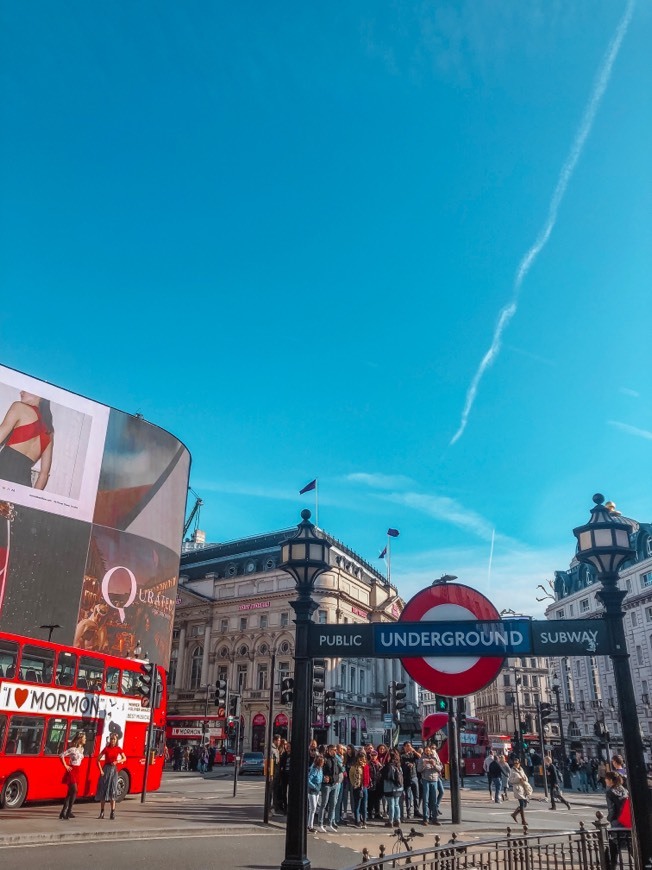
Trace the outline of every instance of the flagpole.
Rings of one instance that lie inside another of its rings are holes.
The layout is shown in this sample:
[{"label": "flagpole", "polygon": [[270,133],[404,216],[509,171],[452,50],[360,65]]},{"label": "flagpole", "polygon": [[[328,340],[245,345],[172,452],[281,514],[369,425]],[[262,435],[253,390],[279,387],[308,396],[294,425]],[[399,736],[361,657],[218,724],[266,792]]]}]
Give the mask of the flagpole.
[{"label": "flagpole", "polygon": [[387,558],[386,562],[387,566],[387,584],[390,585],[391,583],[391,538],[388,533],[387,538]]},{"label": "flagpole", "polygon": [[315,488],[315,525],[319,528],[319,523],[318,500],[318,479],[317,477]]}]

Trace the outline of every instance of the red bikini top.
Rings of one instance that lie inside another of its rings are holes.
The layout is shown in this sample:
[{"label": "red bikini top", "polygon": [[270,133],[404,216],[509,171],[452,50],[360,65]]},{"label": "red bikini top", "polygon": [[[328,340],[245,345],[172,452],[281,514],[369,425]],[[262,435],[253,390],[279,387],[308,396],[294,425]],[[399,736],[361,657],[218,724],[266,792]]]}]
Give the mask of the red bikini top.
[{"label": "red bikini top", "polygon": [[36,437],[40,437],[41,452],[44,452],[51,441],[51,435],[47,430],[37,407],[32,406],[37,415],[37,419],[31,423],[15,427],[5,442],[6,446],[12,446],[12,445],[26,442]]}]

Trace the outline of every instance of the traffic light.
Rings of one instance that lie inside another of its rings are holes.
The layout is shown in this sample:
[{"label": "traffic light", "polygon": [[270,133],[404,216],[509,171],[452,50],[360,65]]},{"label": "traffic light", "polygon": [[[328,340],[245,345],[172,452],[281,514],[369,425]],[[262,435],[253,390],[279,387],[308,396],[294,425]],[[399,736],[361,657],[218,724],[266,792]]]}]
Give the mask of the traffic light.
[{"label": "traffic light", "polygon": [[539,707],[541,722],[543,725],[547,724],[551,722],[555,719],[555,712],[551,704],[547,702],[540,702]]},{"label": "traffic light", "polygon": [[221,679],[216,682],[214,702],[216,706],[226,708],[227,704],[228,689],[226,680]]},{"label": "traffic light", "polygon": [[601,720],[597,720],[594,724],[593,728],[595,736],[603,740],[608,734],[605,723]]},{"label": "traffic light", "polygon": [[397,713],[406,707],[407,701],[405,700],[406,696],[405,687],[406,689],[406,684],[401,682],[396,682],[393,687],[393,703],[392,712]]},{"label": "traffic light", "polygon": [[149,703],[151,696],[153,683],[155,679],[155,665],[151,662],[147,662],[141,665],[141,672],[138,678],[137,690],[143,700]]},{"label": "traffic light", "polygon": [[336,695],[335,691],[326,691],[324,699],[324,712],[326,716],[330,715],[334,715],[336,711]]},{"label": "traffic light", "polygon": [[525,734],[527,730],[527,726],[525,721],[521,720],[520,719],[519,724],[520,734],[523,735]]},{"label": "traffic light", "polygon": [[240,696],[237,694],[233,694],[229,699],[229,717],[238,717],[240,710]]},{"label": "traffic light", "polygon": [[460,711],[458,715],[458,726],[460,732],[466,729],[467,723],[467,716],[464,711]]},{"label": "traffic light", "polygon": [[435,695],[435,706],[436,712],[440,713],[449,711],[449,699],[447,696]]},{"label": "traffic light", "polygon": [[325,687],[325,683],[326,661],[323,659],[315,659],[313,662],[313,694],[320,694],[324,692]]},{"label": "traffic light", "polygon": [[294,682],[293,678],[287,677],[282,680],[281,687],[281,702],[284,704],[289,704],[293,703],[294,691],[293,692]]}]

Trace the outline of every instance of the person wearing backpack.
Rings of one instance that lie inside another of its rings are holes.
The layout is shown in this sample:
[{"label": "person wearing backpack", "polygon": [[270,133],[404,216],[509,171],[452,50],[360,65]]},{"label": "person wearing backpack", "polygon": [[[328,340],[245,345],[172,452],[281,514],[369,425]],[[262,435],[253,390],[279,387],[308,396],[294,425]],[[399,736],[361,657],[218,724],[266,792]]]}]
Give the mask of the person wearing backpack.
[{"label": "person wearing backpack", "polygon": [[554,764],[551,756],[548,755],[544,757],[544,768],[550,794],[551,800],[550,810],[556,810],[556,800],[563,803],[570,811],[571,805],[564,797],[562,791],[563,778],[560,772]]},{"label": "person wearing backpack", "polygon": [[400,823],[400,801],[403,791],[404,783],[400,757],[398,750],[392,749],[382,770],[383,792],[387,801],[388,811],[388,819],[385,824],[386,827],[399,827]]},{"label": "person wearing backpack", "polygon": [[501,766],[495,756],[488,766],[488,773],[490,789],[490,794],[493,794],[493,799],[496,803],[500,803],[501,798],[503,771]]}]

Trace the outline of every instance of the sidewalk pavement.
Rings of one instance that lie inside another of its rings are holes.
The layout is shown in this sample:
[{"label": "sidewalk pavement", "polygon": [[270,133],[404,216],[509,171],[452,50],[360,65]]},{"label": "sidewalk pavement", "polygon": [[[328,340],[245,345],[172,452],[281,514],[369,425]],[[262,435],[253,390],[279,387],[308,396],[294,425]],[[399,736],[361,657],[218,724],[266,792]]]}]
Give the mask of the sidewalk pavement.
[{"label": "sidewalk pavement", "polygon": [[[285,830],[285,817],[271,813],[269,824],[264,825],[262,804],[263,784],[261,779],[238,779],[238,795],[233,797],[231,786],[233,767],[204,774],[167,772],[160,792],[148,794],[144,804],[136,794],[118,804],[114,822],[109,819],[108,804],[105,820],[98,820],[99,805],[91,801],[80,801],[75,806],[75,818],[67,821],[59,820],[60,803],[28,804],[19,810],[0,811],[0,847],[23,845],[99,840],[240,835],[250,832],[277,834]],[[442,807],[444,814],[440,828],[429,829],[447,839],[453,832],[480,835],[495,829],[497,822],[489,823],[486,812],[494,809],[485,790],[478,788],[462,789],[462,801],[468,817],[461,825],[451,825],[450,818],[450,794],[448,790]],[[606,811],[603,794],[569,794],[570,801],[580,801],[586,809]],[[538,790],[534,796],[538,809],[544,809],[543,792]],[[497,806],[510,811],[516,804],[511,800]],[[344,834],[357,834],[357,830],[350,826],[339,829]],[[366,832],[360,831],[360,835],[368,837],[376,826],[371,824]]]}]

